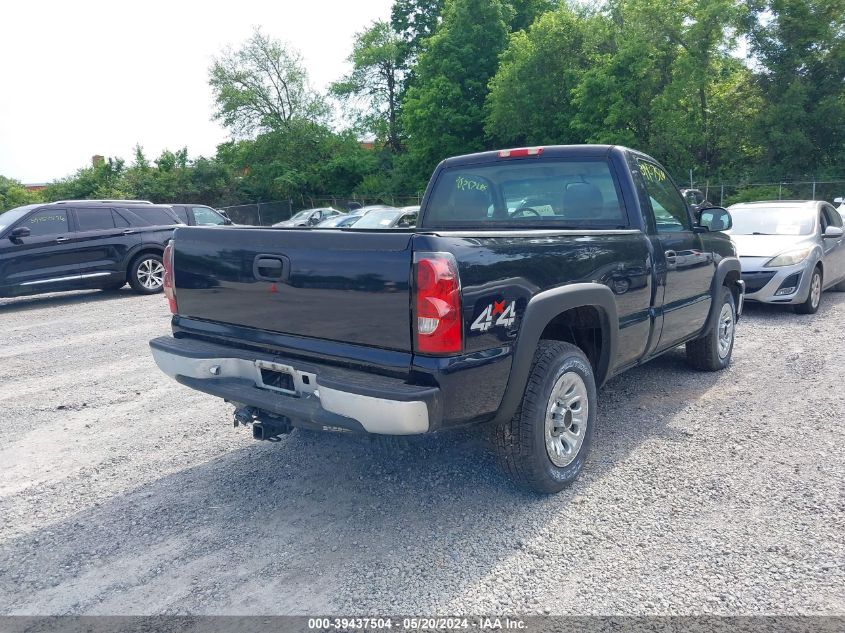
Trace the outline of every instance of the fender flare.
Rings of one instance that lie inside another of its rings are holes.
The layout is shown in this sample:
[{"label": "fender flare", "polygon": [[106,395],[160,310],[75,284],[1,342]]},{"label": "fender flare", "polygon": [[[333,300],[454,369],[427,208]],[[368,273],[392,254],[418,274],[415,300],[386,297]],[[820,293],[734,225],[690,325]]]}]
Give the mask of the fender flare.
[{"label": "fender flare", "polygon": [[504,422],[512,418],[522,398],[530,373],[536,349],[543,331],[552,320],[562,313],[575,308],[584,307],[597,308],[601,318],[602,348],[596,369],[596,385],[601,386],[609,376],[616,353],[618,342],[619,324],[615,298],[609,287],[596,283],[576,283],[538,293],[529,301],[522,318],[514,348],[510,374],[505,391],[495,418],[495,422]]},{"label": "fender flare", "polygon": [[723,284],[729,272],[736,272],[741,279],[741,264],[739,259],[735,257],[725,257],[718,263],[711,285],[711,294],[712,300],[709,314],[702,332],[707,332],[714,328],[721,307],[715,299],[720,288]]}]

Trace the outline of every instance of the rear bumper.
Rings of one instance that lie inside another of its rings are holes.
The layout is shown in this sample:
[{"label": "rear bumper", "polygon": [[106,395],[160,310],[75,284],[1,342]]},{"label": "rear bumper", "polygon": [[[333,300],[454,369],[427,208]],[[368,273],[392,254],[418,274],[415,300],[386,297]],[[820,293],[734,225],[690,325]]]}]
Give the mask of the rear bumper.
[{"label": "rear bumper", "polygon": [[[153,357],[161,370],[182,384],[239,405],[246,405],[289,419],[292,425],[329,430],[341,430],[391,435],[407,435],[425,433],[439,426],[442,416],[442,400],[439,388],[410,385],[399,379],[293,359],[186,338],[161,337],[150,341]],[[262,367],[278,369],[291,376],[290,390],[267,386],[262,376]]]}]

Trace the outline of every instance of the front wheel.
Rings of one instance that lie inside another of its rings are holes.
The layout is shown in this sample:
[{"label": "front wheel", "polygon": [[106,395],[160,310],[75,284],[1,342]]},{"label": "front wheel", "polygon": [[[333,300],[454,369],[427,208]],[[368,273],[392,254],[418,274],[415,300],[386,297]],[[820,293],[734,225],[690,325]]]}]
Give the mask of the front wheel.
[{"label": "front wheel", "polygon": [[736,311],[733,295],[727,287],[722,286],[718,295],[719,307],[718,317],[715,323],[703,337],[686,343],[686,351],[688,363],[695,369],[703,371],[716,371],[724,369],[729,365],[734,345],[736,320]]},{"label": "front wheel", "polygon": [[132,263],[129,268],[129,282],[134,291],[141,294],[154,294],[162,291],[164,274],[164,268],[161,255],[154,253],[146,253],[137,257]]},{"label": "front wheel", "polygon": [[812,275],[807,299],[803,303],[795,305],[795,312],[799,314],[815,314],[818,310],[820,305],[822,293],[822,275],[819,268],[814,268]]},{"label": "front wheel", "polygon": [[596,385],[592,367],[583,352],[572,344],[554,341],[541,341],[536,352],[528,382],[521,403],[512,419],[493,429],[493,439],[500,465],[519,485],[539,493],[552,493],[560,491],[575,480],[583,467],[590,448],[596,417]]}]

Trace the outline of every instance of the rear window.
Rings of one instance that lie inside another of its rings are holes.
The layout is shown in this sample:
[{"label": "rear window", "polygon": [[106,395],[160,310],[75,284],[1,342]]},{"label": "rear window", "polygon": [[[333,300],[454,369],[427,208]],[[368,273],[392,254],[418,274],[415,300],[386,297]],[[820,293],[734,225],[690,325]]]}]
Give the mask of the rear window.
[{"label": "rear window", "polygon": [[608,163],[601,159],[559,160],[534,160],[528,159],[473,166],[447,168],[439,176],[431,194],[423,223],[425,227],[440,226],[513,226],[563,228],[627,228],[628,222]]},{"label": "rear window", "polygon": [[168,226],[182,223],[170,209],[156,207],[139,205],[123,211],[128,211],[130,217],[134,216],[140,219],[142,225],[161,226]]}]

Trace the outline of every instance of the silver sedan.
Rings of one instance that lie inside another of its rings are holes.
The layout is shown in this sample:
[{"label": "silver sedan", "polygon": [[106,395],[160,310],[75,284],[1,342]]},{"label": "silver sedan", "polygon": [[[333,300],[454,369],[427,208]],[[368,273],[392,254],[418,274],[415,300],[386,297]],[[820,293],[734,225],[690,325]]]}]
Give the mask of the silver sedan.
[{"label": "silver sedan", "polygon": [[832,287],[839,291],[845,291],[845,239],[843,235],[843,218],[831,204],[821,201],[768,201],[737,204],[729,207],[733,225],[729,233],[736,245],[742,266],[742,278],[746,284],[746,300],[777,304],[793,305],[797,313],[814,314],[819,308],[823,290]]}]

